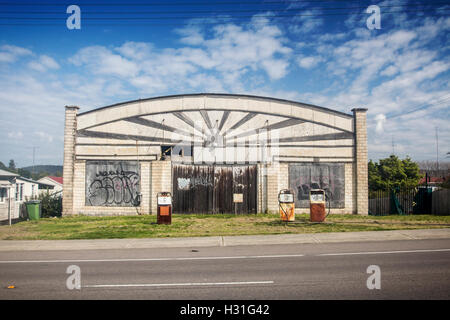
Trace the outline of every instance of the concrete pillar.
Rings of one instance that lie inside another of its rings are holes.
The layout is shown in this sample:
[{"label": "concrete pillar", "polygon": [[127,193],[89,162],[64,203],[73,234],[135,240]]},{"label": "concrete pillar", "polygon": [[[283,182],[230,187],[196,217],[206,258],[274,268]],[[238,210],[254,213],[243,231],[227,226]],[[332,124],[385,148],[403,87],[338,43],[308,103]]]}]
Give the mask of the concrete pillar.
[{"label": "concrete pillar", "polygon": [[75,146],[76,141],[77,121],[77,114],[79,107],[75,106],[65,106],[65,118],[64,141],[64,148],[63,171],[63,192],[62,215],[68,215],[73,214],[73,202],[74,170]]},{"label": "concrete pillar", "polygon": [[165,160],[163,161],[152,161],[151,166],[150,172],[151,178],[151,188],[150,192],[151,196],[150,201],[150,209],[152,214],[157,214],[157,192],[172,192],[172,168],[170,160]]},{"label": "concrete pillar", "polygon": [[273,162],[267,166],[267,175],[266,179],[267,187],[267,211],[270,213],[277,213],[279,209],[278,202],[278,194],[280,190],[289,188],[288,178],[288,164],[286,163]]},{"label": "concrete pillar", "polygon": [[368,160],[367,137],[366,117],[367,109],[363,108],[352,109],[354,117],[355,149],[355,171],[356,197],[356,213],[362,215],[368,215]]}]

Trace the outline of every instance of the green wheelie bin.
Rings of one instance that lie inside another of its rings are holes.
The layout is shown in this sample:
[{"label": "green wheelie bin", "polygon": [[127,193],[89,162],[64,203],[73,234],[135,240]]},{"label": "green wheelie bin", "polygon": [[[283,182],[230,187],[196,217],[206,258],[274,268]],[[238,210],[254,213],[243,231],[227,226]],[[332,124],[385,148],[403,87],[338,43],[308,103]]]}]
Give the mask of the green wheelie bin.
[{"label": "green wheelie bin", "polygon": [[40,210],[41,202],[42,201],[36,200],[31,200],[33,201],[28,201],[25,203],[29,219],[32,220],[39,220],[40,218],[40,214],[41,208]]}]

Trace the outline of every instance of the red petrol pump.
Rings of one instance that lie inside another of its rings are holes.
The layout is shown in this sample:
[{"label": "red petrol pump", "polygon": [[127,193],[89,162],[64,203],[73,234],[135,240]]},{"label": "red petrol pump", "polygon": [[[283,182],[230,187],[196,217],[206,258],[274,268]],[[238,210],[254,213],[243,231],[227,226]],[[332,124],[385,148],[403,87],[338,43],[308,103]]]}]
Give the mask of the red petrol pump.
[{"label": "red petrol pump", "polygon": [[311,188],[309,198],[310,196],[310,221],[313,222],[322,222],[324,221],[326,217],[325,206],[326,198],[325,191],[322,189],[312,189]]},{"label": "red petrol pump", "polygon": [[159,192],[157,195],[157,224],[171,224],[172,206],[172,197],[170,192]]},{"label": "red petrol pump", "polygon": [[287,189],[284,189],[279,192],[278,196],[279,206],[279,211],[281,220],[284,221],[290,222],[295,221],[295,209],[294,194],[291,190]]}]

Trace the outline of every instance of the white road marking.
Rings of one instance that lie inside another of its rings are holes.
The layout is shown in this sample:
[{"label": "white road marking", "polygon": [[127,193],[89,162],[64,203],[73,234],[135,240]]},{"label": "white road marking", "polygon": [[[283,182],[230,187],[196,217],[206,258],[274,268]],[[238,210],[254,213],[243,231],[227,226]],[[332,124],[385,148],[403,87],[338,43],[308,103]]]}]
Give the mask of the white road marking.
[{"label": "white road marking", "polygon": [[215,286],[238,285],[242,285],[265,284],[273,284],[275,281],[249,281],[245,282],[220,282],[198,283],[172,283],[150,284],[116,284],[94,285],[85,285],[81,288],[96,288],[119,287],[158,287],[181,286]]},{"label": "white road marking", "polygon": [[386,254],[407,253],[411,253],[432,252],[441,252],[450,251],[450,249],[424,249],[422,250],[408,250],[392,251],[388,251],[368,252],[363,252],[343,253],[333,253],[319,254],[316,256],[336,256],[355,255],[365,255],[382,254]]},{"label": "white road marking", "polygon": [[[96,262],[134,262],[157,261],[184,261],[207,260],[245,259],[253,259],[276,258],[289,258],[304,257],[304,254],[288,254],[284,255],[270,255],[240,256],[194,257],[184,257],[162,258],[140,258],[118,259],[100,259],[56,260],[11,260],[0,261],[0,264],[31,263],[73,263]],[[433,252],[443,252],[450,251],[450,249],[425,249],[423,250],[415,250],[393,251],[361,252],[339,253],[332,253],[314,254],[311,256],[335,256],[358,255],[392,254],[401,253],[410,253]]]},{"label": "white road marking", "polygon": [[72,263],[95,262],[128,262],[151,261],[175,261],[198,260],[213,260],[236,259],[252,259],[275,258],[302,257],[305,255],[301,254],[293,254],[291,255],[270,255],[248,256],[229,256],[207,257],[185,257],[163,258],[141,258],[119,259],[99,259],[61,260],[28,260],[6,261],[0,261],[0,264],[27,263]]}]

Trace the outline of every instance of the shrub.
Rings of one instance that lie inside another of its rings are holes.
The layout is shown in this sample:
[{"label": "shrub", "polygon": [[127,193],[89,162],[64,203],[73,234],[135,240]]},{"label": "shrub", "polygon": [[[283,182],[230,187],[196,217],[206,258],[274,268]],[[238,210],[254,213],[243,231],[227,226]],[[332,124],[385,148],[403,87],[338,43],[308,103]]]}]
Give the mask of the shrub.
[{"label": "shrub", "polygon": [[44,193],[44,194],[39,195],[39,199],[41,202],[41,217],[45,218],[48,217],[59,217],[61,216],[62,208],[62,196],[60,195],[53,195],[48,193]]}]

